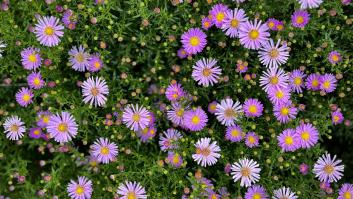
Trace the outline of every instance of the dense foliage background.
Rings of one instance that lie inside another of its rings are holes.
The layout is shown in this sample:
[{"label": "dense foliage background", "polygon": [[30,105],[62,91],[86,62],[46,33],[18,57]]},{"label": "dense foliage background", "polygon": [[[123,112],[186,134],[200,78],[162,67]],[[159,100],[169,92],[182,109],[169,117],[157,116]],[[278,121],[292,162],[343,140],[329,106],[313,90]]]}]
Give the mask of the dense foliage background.
[{"label": "dense foliage background", "polygon": [[[19,115],[29,128],[35,125],[36,113],[40,110],[60,111],[67,110],[74,116],[79,126],[78,135],[71,143],[60,145],[52,140],[32,139],[26,136],[20,141],[11,141],[0,135],[0,194],[14,198],[37,198],[38,191],[45,191],[45,198],[51,198],[55,195],[67,199],[66,184],[78,176],[86,176],[93,181],[93,198],[112,198],[119,184],[125,180],[138,181],[146,188],[149,198],[180,198],[185,188],[195,185],[195,173],[212,180],[216,189],[225,186],[233,197],[244,195],[245,190],[224,173],[224,166],[243,157],[250,157],[258,161],[262,168],[260,183],[270,191],[282,186],[289,186],[302,198],[317,198],[336,197],[337,193],[330,195],[320,190],[319,182],[312,173],[301,175],[298,168],[302,162],[312,166],[320,155],[326,150],[342,159],[345,165],[345,177],[339,183],[331,185],[336,191],[342,182],[352,182],[353,177],[352,144],[353,139],[352,128],[349,122],[353,116],[352,110],[353,105],[351,88],[353,75],[352,66],[352,25],[353,19],[352,4],[344,6],[340,0],[327,0],[317,9],[310,9],[311,21],[304,29],[294,28],[290,25],[291,14],[300,7],[296,0],[248,0],[240,5],[251,19],[256,17],[264,21],[271,17],[285,21],[284,31],[271,32],[271,37],[286,40],[291,49],[288,63],[281,67],[286,71],[291,71],[305,65],[305,73],[331,73],[342,77],[335,92],[323,96],[318,92],[306,91],[302,94],[292,94],[292,100],[297,104],[305,104],[305,110],[300,112],[295,120],[285,125],[278,123],[272,113],[271,105],[264,92],[260,89],[258,79],[264,69],[257,57],[257,52],[246,49],[240,45],[239,40],[226,37],[222,31],[214,27],[206,31],[208,43],[206,49],[198,55],[180,60],[175,54],[181,46],[180,35],[191,27],[201,27],[201,20],[215,3],[223,2],[233,9],[238,5],[231,1],[198,1],[179,3],[163,0],[144,1],[136,0],[106,0],[103,5],[96,5],[93,0],[79,0],[56,1],[48,4],[44,1],[14,0],[9,2],[9,10],[0,12],[0,39],[7,44],[0,62],[0,77],[2,81],[0,88],[0,121],[10,115]],[[225,128],[210,113],[207,127],[197,133],[184,131],[181,149],[185,163],[182,168],[176,169],[162,163],[167,154],[159,149],[157,136],[150,143],[141,143],[134,133],[113,116],[113,126],[106,125],[107,114],[120,113],[124,104],[135,103],[143,105],[156,114],[157,132],[161,133],[172,126],[166,118],[166,110],[170,105],[163,92],[173,79],[181,83],[185,89],[195,96],[194,105],[207,110],[208,103],[228,96],[241,102],[251,97],[260,99],[265,105],[265,115],[256,119],[242,119],[241,124],[245,131],[255,131],[261,138],[259,147],[251,149],[246,147],[244,143],[231,143],[224,140]],[[14,99],[19,88],[26,85],[26,77],[30,73],[22,68],[20,52],[30,46],[41,48],[42,59],[49,59],[53,62],[48,66],[42,66],[40,70],[46,82],[55,82],[55,86],[36,90],[34,103],[25,108],[19,106]],[[57,4],[72,10],[79,17],[75,30],[65,29],[65,34],[59,46],[52,48],[41,46],[33,34],[27,30],[36,23],[36,14],[61,18],[62,14],[56,11]],[[292,153],[282,153],[275,138],[283,129],[297,126],[301,120],[309,121],[317,127],[320,133],[320,143],[308,150],[301,149]],[[102,54],[105,66],[98,74],[81,73],[73,70],[68,65],[68,52],[70,48],[81,44],[92,51]],[[81,89],[78,85],[90,75],[103,77],[107,82],[110,92],[106,106],[102,108],[94,108],[82,102]],[[201,87],[191,78],[192,66],[202,57],[216,58],[223,71],[221,82],[212,87]],[[108,137],[119,145],[119,154],[116,162],[105,165],[94,166],[87,163],[89,145],[99,137]],[[195,163],[191,158],[196,140],[208,136],[220,144],[222,156],[215,166],[203,168]],[[337,104],[348,121],[334,127],[331,122],[331,104]],[[248,61],[249,67],[248,74],[256,74],[256,78],[247,81],[235,69],[237,60]],[[343,54],[343,62],[333,66],[326,57],[333,49]],[[24,183],[17,183],[16,173],[27,177]],[[50,176],[51,180],[45,180],[45,176]]]}]

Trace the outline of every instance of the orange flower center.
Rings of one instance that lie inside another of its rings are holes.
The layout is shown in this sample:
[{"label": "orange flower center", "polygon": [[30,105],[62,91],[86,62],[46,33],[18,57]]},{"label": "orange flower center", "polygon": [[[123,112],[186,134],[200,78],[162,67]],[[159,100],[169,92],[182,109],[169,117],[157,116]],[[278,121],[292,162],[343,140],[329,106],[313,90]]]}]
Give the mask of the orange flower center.
[{"label": "orange flower center", "polygon": [[209,149],[210,148],[197,148],[196,151],[197,154],[200,154],[204,156],[209,156],[211,152]]}]

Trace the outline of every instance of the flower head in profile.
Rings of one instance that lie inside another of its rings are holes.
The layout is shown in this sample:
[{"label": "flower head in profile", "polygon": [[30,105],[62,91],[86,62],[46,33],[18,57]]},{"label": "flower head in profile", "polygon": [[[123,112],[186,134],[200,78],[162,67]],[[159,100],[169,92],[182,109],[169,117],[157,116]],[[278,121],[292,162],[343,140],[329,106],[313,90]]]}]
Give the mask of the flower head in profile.
[{"label": "flower head in profile", "polygon": [[217,28],[221,28],[226,18],[226,14],[229,9],[227,8],[229,7],[223,4],[219,3],[219,4],[214,5],[209,12],[209,15],[212,16],[213,23],[214,23]]},{"label": "flower head in profile", "polygon": [[31,74],[27,76],[27,82],[30,88],[37,89],[39,89],[43,87],[44,85],[44,80],[43,80],[40,72],[32,72]]},{"label": "flower head in profile", "polygon": [[62,143],[68,142],[72,140],[72,138],[76,137],[78,128],[78,126],[76,122],[74,117],[68,112],[62,112],[59,114],[58,112],[56,115],[52,115],[46,128],[51,137],[53,137],[55,141]]},{"label": "flower head in profile", "polygon": [[35,70],[40,67],[42,63],[42,59],[40,53],[40,49],[31,47],[30,47],[21,51],[21,62],[23,67],[27,70]]},{"label": "flower head in profile", "polygon": [[146,199],[147,197],[146,193],[145,188],[140,185],[141,184],[137,182],[133,182],[127,181],[125,183],[121,183],[118,188],[117,193],[123,199]]},{"label": "flower head in profile", "polygon": [[262,24],[261,21],[259,21],[255,20],[254,22],[248,21],[242,23],[239,29],[239,34],[240,42],[245,48],[257,50],[258,49],[266,43],[269,39],[270,35],[269,30],[266,24]]},{"label": "flower head in profile", "polygon": [[261,47],[258,53],[259,53],[259,58],[262,64],[266,66],[271,68],[273,67],[277,67],[286,63],[288,59],[289,55],[289,48],[286,44],[286,42],[285,41],[282,45],[280,40],[278,40],[276,44],[274,43],[272,39],[271,39],[262,45],[264,46],[262,47]]},{"label": "flower head in profile", "polygon": [[283,187],[275,190],[274,190],[272,199],[298,199],[298,198],[294,192],[292,192],[290,188]]},{"label": "flower head in profile", "polygon": [[235,182],[240,181],[240,186],[243,187],[249,187],[259,181],[260,177],[260,172],[261,170],[258,163],[255,161],[251,159],[243,158],[244,159],[240,159],[232,165],[231,170],[232,170],[231,174],[234,181]]},{"label": "flower head in profile", "polygon": [[82,72],[90,68],[90,64],[89,62],[90,54],[84,50],[86,49],[81,45],[79,46],[73,46],[69,52],[68,53],[70,57],[69,58],[69,63],[74,70]]},{"label": "flower head in profile", "polygon": [[130,104],[124,109],[122,119],[123,122],[129,129],[137,132],[139,129],[143,129],[147,127],[149,123],[149,111],[144,107],[137,104],[136,105],[132,105]]},{"label": "flower head in profile", "polygon": [[216,65],[218,63],[217,62],[214,58],[206,59],[204,58],[198,61],[197,61],[193,68],[192,76],[194,80],[198,82],[198,84],[206,87],[210,85],[213,86],[213,84],[218,82],[219,77],[221,74],[222,69],[220,69],[220,67]]},{"label": "flower head in profile", "polygon": [[64,27],[60,24],[59,23],[59,19],[53,16],[47,16],[41,17],[41,15],[38,19],[38,23],[35,26],[34,32],[36,35],[37,39],[42,45],[50,47],[57,46],[60,42],[60,38],[63,37],[64,33],[64,31],[63,33]]},{"label": "flower head in profile", "polygon": [[87,178],[83,176],[79,176],[78,179],[78,181],[70,180],[70,182],[67,186],[67,191],[71,199],[90,199],[93,191],[92,181]]},{"label": "flower head in profile", "polygon": [[247,18],[244,10],[242,9],[235,8],[234,10],[228,10],[225,15],[225,18],[221,27],[221,28],[226,35],[232,38],[237,37],[238,35],[238,31],[240,27],[241,23],[243,23],[247,21]]},{"label": "flower head in profile", "polygon": [[211,139],[209,138],[202,138],[198,140],[195,145],[196,150],[192,157],[197,163],[198,164],[204,167],[209,166],[216,164],[216,163],[220,157],[221,156],[220,153],[221,150],[216,141],[211,142]]},{"label": "flower head in profile", "polygon": [[95,107],[100,106],[104,106],[107,100],[107,95],[109,94],[109,90],[104,79],[97,77],[95,78],[91,77],[82,83],[82,88],[83,102],[87,104],[94,105]]},{"label": "flower head in profile", "polygon": [[199,107],[200,108],[193,109],[185,112],[184,116],[183,123],[187,129],[188,128],[191,131],[199,131],[203,129],[207,124],[208,120],[208,118],[205,112]]},{"label": "flower head in profile", "polygon": [[196,54],[202,52],[207,43],[207,39],[206,41],[207,35],[199,28],[191,28],[181,36],[181,42],[183,45],[183,47],[188,54]]},{"label": "flower head in profile", "polygon": [[310,18],[310,14],[305,10],[298,10],[294,12],[291,18],[292,27],[293,26],[299,28],[304,28],[309,22]]},{"label": "flower head in profile", "polygon": [[4,133],[6,133],[6,138],[10,140],[18,140],[20,139],[25,135],[23,134],[26,130],[25,123],[17,116],[13,116],[6,118],[3,124],[4,130],[5,130]]},{"label": "flower head in profile", "polygon": [[327,182],[331,183],[332,182],[336,182],[342,178],[343,177],[344,165],[340,165],[342,161],[338,159],[336,161],[336,156],[335,154],[332,158],[330,154],[326,153],[325,153],[318,159],[314,166],[313,172],[318,179],[322,182]]},{"label": "flower head in profile", "polygon": [[221,122],[223,125],[227,126],[231,126],[235,124],[234,122],[237,121],[243,112],[242,105],[237,100],[234,104],[233,100],[228,98],[229,99],[223,99],[217,106],[215,114],[217,116],[217,120]]},{"label": "flower head in profile", "polygon": [[107,164],[110,162],[115,160],[117,155],[118,155],[118,147],[114,142],[110,142],[109,139],[100,137],[102,138],[97,139],[91,147],[92,151],[91,150],[91,155],[97,158],[98,161],[104,163],[102,164]]},{"label": "flower head in profile", "polygon": [[16,100],[20,106],[25,107],[26,107],[33,102],[33,99],[34,95],[31,89],[30,89],[23,87],[16,93],[15,97],[16,99]]}]

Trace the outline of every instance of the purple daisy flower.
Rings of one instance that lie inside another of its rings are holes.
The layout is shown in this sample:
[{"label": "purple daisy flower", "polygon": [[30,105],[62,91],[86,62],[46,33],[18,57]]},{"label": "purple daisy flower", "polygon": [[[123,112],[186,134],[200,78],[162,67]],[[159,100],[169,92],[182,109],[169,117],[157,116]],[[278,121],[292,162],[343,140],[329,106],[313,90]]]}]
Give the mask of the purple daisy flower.
[{"label": "purple daisy flower", "polygon": [[37,89],[39,89],[43,87],[44,86],[44,82],[43,80],[40,72],[32,72],[27,78],[27,82],[30,88]]},{"label": "purple daisy flower", "polygon": [[185,92],[184,89],[183,89],[181,84],[177,83],[171,83],[167,88],[165,94],[168,100],[173,101],[177,101],[181,98],[185,96]]},{"label": "purple daisy flower", "polygon": [[233,142],[240,142],[243,138],[243,134],[244,134],[240,126],[236,125],[232,126],[228,126],[226,129],[225,139],[230,141]]},{"label": "purple daisy flower", "polygon": [[332,121],[333,124],[335,125],[339,124],[343,122],[344,118],[343,114],[339,111],[338,110],[336,111],[331,113]]},{"label": "purple daisy flower", "polygon": [[339,195],[337,199],[352,199],[353,197],[353,185],[348,183],[344,183],[339,190]]},{"label": "purple daisy flower", "polygon": [[299,170],[302,175],[307,175],[309,171],[309,166],[307,164],[303,163],[299,165]]},{"label": "purple daisy flower", "polygon": [[208,112],[214,114],[216,111],[217,105],[217,101],[212,101],[214,102],[209,103],[208,108]]},{"label": "purple daisy flower", "polygon": [[305,10],[296,10],[291,17],[291,20],[292,26],[299,28],[304,28],[309,22],[310,18],[310,14]]},{"label": "purple daisy flower", "polygon": [[188,53],[184,50],[186,49],[180,48],[177,52],[177,56],[181,59],[183,59],[187,57],[188,57]]},{"label": "purple daisy flower", "polygon": [[320,90],[321,85],[320,84],[320,75],[316,74],[310,74],[307,78],[305,84],[307,89],[310,90],[315,91]]},{"label": "purple daisy flower", "polygon": [[81,44],[79,47],[73,46],[69,52],[68,53],[70,57],[69,60],[69,62],[71,66],[74,70],[82,72],[86,70],[87,69],[89,69],[90,65],[89,61],[88,61],[90,57],[89,53],[86,52],[84,47]]},{"label": "purple daisy flower", "polygon": [[202,86],[207,87],[210,85],[213,86],[214,83],[217,83],[222,70],[219,66],[216,66],[217,62],[216,60],[212,58],[208,59],[203,58],[196,62],[196,63],[193,67],[192,78],[199,83],[197,84]]},{"label": "purple daisy flower", "polygon": [[132,182],[126,181],[125,183],[121,183],[118,188],[117,193],[117,194],[121,196],[120,199],[146,199],[147,197],[146,193],[145,188],[140,185],[140,183],[136,182]]},{"label": "purple daisy flower", "polygon": [[297,135],[298,135],[301,147],[304,148],[310,148],[315,145],[318,141],[319,137],[319,133],[318,131],[312,124],[308,123],[307,124],[303,123],[302,122],[295,130]]},{"label": "purple daisy flower", "polygon": [[53,16],[47,16],[41,17],[41,15],[38,19],[38,23],[35,26],[34,32],[36,35],[37,39],[40,43],[41,44],[45,46],[52,47],[58,45],[60,42],[60,37],[63,37],[64,33],[64,31],[63,33],[64,28],[63,26],[59,24],[59,19]]},{"label": "purple daisy flower", "polygon": [[336,64],[342,61],[342,57],[338,51],[331,51],[328,56],[329,62],[332,64]]},{"label": "purple daisy flower", "polygon": [[214,24],[211,18],[212,18],[212,16],[210,17],[206,17],[202,18],[201,23],[202,24],[202,28],[205,30],[207,30],[213,26]]},{"label": "purple daisy flower", "polygon": [[306,76],[302,70],[297,69],[293,71],[292,71],[289,76],[289,85],[292,91],[296,92],[297,93],[301,93],[303,92],[304,84],[304,79]]},{"label": "purple daisy flower", "polygon": [[244,159],[240,159],[232,165],[231,170],[232,170],[231,174],[234,181],[235,182],[239,181],[240,179],[240,186],[243,187],[248,187],[255,183],[259,181],[261,168],[260,168],[258,163],[255,161],[251,159],[243,158]]},{"label": "purple daisy flower", "polygon": [[286,42],[281,46],[280,47],[281,41],[282,40],[277,40],[276,46],[274,43],[272,39],[268,40],[270,41],[265,42],[258,52],[261,63],[267,67],[277,67],[286,63],[288,59],[289,55],[289,48],[286,44]]},{"label": "purple daisy flower", "polygon": [[211,189],[206,189],[206,194],[205,194],[207,198],[208,199],[219,199],[222,197],[220,195],[213,190]]},{"label": "purple daisy flower", "polygon": [[109,94],[109,90],[104,79],[96,77],[96,78],[91,77],[82,83],[82,88],[83,102],[87,104],[93,105],[93,103],[95,107],[105,105],[105,104],[107,100],[107,95]]},{"label": "purple daisy flower", "polygon": [[243,73],[247,72],[248,68],[248,62],[238,61],[236,67],[236,72]]},{"label": "purple daisy flower", "polygon": [[287,103],[290,99],[290,89],[286,88],[271,88],[268,92],[269,98],[271,102],[275,105],[284,104],[282,103]]},{"label": "purple daisy flower", "polygon": [[74,181],[75,180],[70,180],[70,182],[67,186],[67,191],[71,199],[90,199],[93,191],[92,185],[92,181],[87,178],[83,176],[79,176],[78,178],[78,182]]},{"label": "purple daisy flower", "polygon": [[20,106],[26,107],[34,101],[32,100],[34,96],[32,90],[24,87],[22,87],[16,94],[15,96],[16,100]]},{"label": "purple daisy flower", "polygon": [[274,115],[279,122],[283,123],[287,123],[293,119],[295,119],[298,111],[296,107],[292,106],[292,102],[291,101],[287,101],[289,102],[274,105],[273,111],[274,113]]},{"label": "purple daisy flower", "polygon": [[200,107],[192,110],[190,110],[185,112],[184,117],[183,124],[191,131],[199,131],[203,129],[207,124],[208,120],[208,118],[206,114]]},{"label": "purple daisy flower", "polygon": [[320,157],[314,165],[313,173],[314,173],[316,177],[321,181],[319,182],[326,182],[330,183],[332,182],[336,182],[342,178],[344,169],[344,165],[340,165],[342,161],[338,159],[336,161],[336,155],[334,155],[331,159],[331,155],[327,153],[325,153]]},{"label": "purple daisy flower", "polygon": [[269,18],[271,19],[268,19],[266,23],[267,25],[270,30],[277,30],[276,24],[278,23],[278,20],[273,18]]},{"label": "purple daisy flower", "polygon": [[71,30],[75,29],[75,27],[77,23],[77,18],[75,14],[74,16],[74,12],[70,9],[69,9],[65,11],[63,15],[62,22],[64,23],[65,27]]},{"label": "purple daisy flower", "polygon": [[344,5],[348,5],[353,1],[351,0],[341,0],[341,3]]},{"label": "purple daisy flower", "polygon": [[41,128],[37,127],[33,128],[31,128],[29,132],[29,137],[36,139],[38,139],[42,137],[42,132]]},{"label": "purple daisy flower", "polygon": [[269,199],[269,195],[267,194],[266,190],[263,186],[259,185],[254,185],[250,187],[249,187],[246,193],[245,194],[245,199]]},{"label": "purple daisy flower", "polygon": [[172,152],[168,152],[168,158],[167,156],[168,163],[174,167],[174,168],[178,168],[182,165],[183,161],[182,156],[178,153]]},{"label": "purple daisy flower", "polygon": [[216,141],[212,142],[211,143],[211,138],[202,138],[198,140],[195,145],[196,149],[195,153],[192,156],[192,157],[196,163],[202,166],[202,167],[211,166],[217,163],[217,162],[220,157],[221,156],[219,152],[221,151],[220,147],[218,146]]},{"label": "purple daisy flower", "polygon": [[20,139],[25,135],[23,134],[26,130],[25,123],[17,116],[12,116],[7,118],[6,118],[3,124],[4,129],[4,133],[6,133],[6,138],[10,140],[18,140]]},{"label": "purple daisy flower", "polygon": [[301,9],[314,8],[316,8],[320,6],[320,4],[324,1],[322,0],[297,0],[300,5],[301,5]]},{"label": "purple daisy flower", "polygon": [[37,125],[42,128],[46,128],[50,120],[50,118],[52,115],[53,114],[48,111],[39,111],[37,114],[38,119],[37,121]]},{"label": "purple daisy flower", "polygon": [[262,114],[264,106],[263,105],[258,99],[248,98],[250,99],[245,100],[243,107],[244,111],[246,117],[260,117]]},{"label": "purple daisy flower", "polygon": [[278,189],[277,189],[273,191],[273,195],[272,199],[298,199],[298,197],[294,194],[296,193],[292,192],[290,188],[283,187]]},{"label": "purple daisy flower", "polygon": [[149,119],[148,118],[150,113],[149,112],[146,108],[137,104],[136,105],[132,105],[130,104],[124,109],[122,119],[124,123],[130,130],[137,131],[140,129],[143,129],[147,127],[149,123]]},{"label": "purple daisy flower", "polygon": [[103,67],[103,62],[100,57],[100,54],[96,53],[92,55],[91,55],[88,60],[89,65],[88,70],[91,72],[96,72],[100,71]]},{"label": "purple daisy flower", "polygon": [[245,145],[249,147],[250,148],[257,147],[259,144],[259,138],[257,134],[253,132],[248,132],[245,137]]},{"label": "purple daisy flower", "polygon": [[118,155],[118,147],[114,142],[110,142],[108,138],[104,138],[102,137],[98,139],[97,139],[91,147],[92,151],[91,150],[91,155],[97,158],[98,161],[104,164],[108,164],[110,162],[115,160],[117,155]]},{"label": "purple daisy flower", "polygon": [[266,93],[267,92],[271,89],[269,88],[287,88],[288,86],[288,81],[289,77],[287,73],[282,69],[277,67],[272,67],[274,68],[268,68],[260,77],[260,85]]},{"label": "purple daisy flower", "polygon": [[287,152],[292,152],[300,148],[300,141],[294,129],[285,129],[281,134],[277,136],[278,144],[282,151]]},{"label": "purple daisy flower", "polygon": [[137,137],[139,137],[141,142],[144,143],[148,142],[148,141],[152,140],[153,137],[155,137],[157,129],[153,126],[149,126],[143,129],[139,129],[137,132]]},{"label": "purple daisy flower", "polygon": [[240,42],[245,48],[257,50],[258,49],[267,42],[271,34],[267,31],[269,30],[266,24],[262,24],[261,21],[259,21],[255,20],[254,22],[248,21],[242,23],[239,29],[239,34]]},{"label": "purple daisy flower", "polygon": [[183,47],[188,54],[196,54],[202,51],[206,45],[207,43],[207,39],[206,41],[207,35],[199,28],[190,28],[186,33],[185,31],[181,37],[181,41],[183,45]]},{"label": "purple daisy flower", "polygon": [[184,107],[182,106],[178,103],[172,103],[172,107],[170,111],[169,109],[167,112],[167,118],[171,121],[176,125],[183,125],[183,120],[185,112],[189,110],[189,107]]},{"label": "purple daisy flower", "polygon": [[209,16],[210,14],[212,17],[213,22],[217,28],[221,28],[225,19],[226,19],[226,14],[229,9],[227,8],[229,7],[223,4],[219,3],[219,4],[214,5],[209,12]]},{"label": "purple daisy flower", "polygon": [[164,134],[160,136],[159,140],[159,144],[162,151],[165,151],[173,149],[177,149],[178,147],[178,140],[182,138],[183,137],[182,134],[178,131],[172,128],[171,128],[166,131],[162,133]]},{"label": "purple daisy flower", "polygon": [[276,29],[277,31],[281,31],[284,30],[284,22],[282,21],[277,21],[276,24]]},{"label": "purple daisy flower", "polygon": [[50,136],[53,137],[56,142],[61,142],[59,143],[67,142],[71,141],[77,134],[78,126],[74,118],[70,113],[66,112],[61,112],[61,114],[52,115],[48,124],[47,129],[48,133],[50,133]]},{"label": "purple daisy flower", "polygon": [[223,99],[217,106],[215,115],[217,116],[217,120],[221,122],[223,125],[228,126],[232,126],[236,123],[233,123],[238,120],[240,116],[243,112],[242,106],[239,101],[237,101],[234,103],[232,99]]},{"label": "purple daisy flower", "polygon": [[242,23],[246,22],[247,20],[247,18],[244,10],[242,9],[235,8],[234,10],[228,10],[225,15],[225,19],[224,20],[221,28],[226,35],[231,37],[232,38],[237,37],[238,35],[238,31]]},{"label": "purple daisy flower", "polygon": [[30,47],[21,51],[21,55],[22,59],[21,58],[22,66],[27,70],[34,70],[40,67],[42,63],[42,59],[39,52],[40,52],[40,49],[31,47]]},{"label": "purple daisy flower", "polygon": [[321,90],[327,92],[325,93],[330,93],[334,91],[335,90],[337,85],[337,81],[336,77],[332,74],[323,74],[325,75],[321,75],[320,80],[320,88]]}]

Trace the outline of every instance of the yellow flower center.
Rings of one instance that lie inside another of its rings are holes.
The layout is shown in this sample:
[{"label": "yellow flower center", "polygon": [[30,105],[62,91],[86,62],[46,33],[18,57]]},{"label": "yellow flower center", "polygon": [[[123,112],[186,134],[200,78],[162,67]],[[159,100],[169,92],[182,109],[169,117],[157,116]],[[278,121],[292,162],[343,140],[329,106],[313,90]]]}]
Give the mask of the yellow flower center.
[{"label": "yellow flower center", "polygon": [[324,168],[324,172],[328,174],[332,174],[334,171],[334,167],[331,165],[326,165]]},{"label": "yellow flower center", "polygon": [[172,96],[174,99],[178,98],[178,93],[173,93]]},{"label": "yellow flower center", "polygon": [[296,21],[298,24],[302,24],[304,22],[304,18],[302,16],[298,16],[296,19]]},{"label": "yellow flower center", "polygon": [[278,84],[279,82],[279,78],[276,76],[270,78],[270,83],[274,85]]},{"label": "yellow flower center", "polygon": [[140,115],[136,113],[135,114],[134,113],[132,117],[133,121],[138,122],[140,121]]},{"label": "yellow flower center", "polygon": [[67,124],[65,123],[60,123],[57,128],[59,130],[57,131],[63,132],[61,133],[67,132],[68,128]]},{"label": "yellow flower center", "polygon": [[41,85],[40,84],[40,79],[39,78],[35,78],[33,81],[33,84],[37,86]]},{"label": "yellow flower center", "polygon": [[76,194],[81,195],[84,193],[84,188],[82,186],[78,186],[76,189]]},{"label": "yellow flower center", "polygon": [[323,87],[326,89],[328,89],[329,88],[331,84],[330,85],[330,81],[326,81],[323,83]]},{"label": "yellow flower center", "polygon": [[84,62],[85,59],[83,53],[79,53],[75,55],[75,57],[76,61],[80,63]]},{"label": "yellow flower center", "polygon": [[290,145],[294,144],[292,143],[294,142],[292,137],[290,136],[286,136],[284,142],[285,140],[285,144]]},{"label": "yellow flower center", "polygon": [[199,37],[195,36],[194,36],[190,38],[190,45],[193,46],[198,46],[200,44],[200,40]]},{"label": "yellow flower center", "polygon": [[137,199],[135,192],[131,191],[129,193],[128,191],[127,198],[128,199]]},{"label": "yellow flower center", "polygon": [[352,199],[352,194],[348,191],[343,194],[344,199]]},{"label": "yellow flower center", "polygon": [[54,34],[54,30],[51,26],[47,26],[44,30],[44,33],[48,36],[52,36]]},{"label": "yellow flower center", "polygon": [[175,154],[172,160],[174,164],[180,163],[179,162],[179,154]]},{"label": "yellow flower center", "polygon": [[237,130],[235,129],[231,131],[231,135],[234,137],[238,137],[240,134],[241,133]]},{"label": "yellow flower center", "polygon": [[205,77],[209,77],[210,76],[212,72],[211,69],[206,67],[206,68],[203,69],[202,73]]},{"label": "yellow flower center", "polygon": [[105,155],[109,154],[109,148],[107,147],[102,147],[100,151],[101,153],[101,154]]},{"label": "yellow flower center", "polygon": [[18,126],[14,124],[14,125],[11,126],[10,129],[12,132],[17,132],[19,128],[19,126]]},{"label": "yellow flower center", "polygon": [[288,115],[289,113],[289,109],[287,107],[283,107],[285,108],[282,108],[280,112],[281,112],[282,115]]},{"label": "yellow flower center", "polygon": [[204,25],[206,28],[210,27],[210,22],[206,21],[205,20]]},{"label": "yellow flower center", "polygon": [[226,118],[233,118],[235,115],[235,113],[233,109],[231,108],[227,108],[229,109],[226,109],[224,114]]},{"label": "yellow flower center", "polygon": [[261,199],[262,198],[260,193],[256,193],[253,195],[253,199]]},{"label": "yellow flower center", "polygon": [[239,23],[240,22],[236,19],[232,19],[230,25],[231,23],[231,27],[236,28],[238,27]]},{"label": "yellow flower center", "polygon": [[283,25],[277,25],[277,29],[279,30],[283,30],[284,26],[283,28]]},{"label": "yellow flower center", "polygon": [[37,62],[37,58],[35,53],[33,53],[28,56],[28,60],[33,63]]},{"label": "yellow flower center", "polygon": [[308,140],[310,138],[310,134],[306,131],[305,131],[301,134],[301,138],[304,140]]},{"label": "yellow flower center", "polygon": [[204,148],[200,149],[202,148],[197,148],[196,151],[197,154],[200,154],[204,156],[209,156],[211,152],[209,149],[210,148]]},{"label": "yellow flower center", "polygon": [[33,134],[38,135],[40,135],[40,131],[38,130],[34,130]]},{"label": "yellow flower center", "polygon": [[268,23],[268,27],[271,28],[273,28],[275,25],[275,23],[271,21]]},{"label": "yellow flower center", "polygon": [[30,101],[31,98],[29,94],[24,94],[22,98],[23,100],[23,101],[27,102]]},{"label": "yellow flower center", "polygon": [[250,31],[249,34],[250,39],[254,40],[258,39],[259,35],[259,31],[255,29],[254,29]]},{"label": "yellow flower center", "polygon": [[216,194],[212,194],[211,197],[211,199],[217,199],[217,195]]},{"label": "yellow flower center", "polygon": [[249,108],[249,112],[254,114],[257,113],[257,107],[254,105],[250,105]]},{"label": "yellow flower center", "polygon": [[48,123],[50,118],[49,116],[43,116],[42,120],[43,120],[44,123]]},{"label": "yellow flower center", "polygon": [[250,136],[249,135],[248,140],[251,144],[255,143],[256,139],[252,136]]},{"label": "yellow flower center", "polygon": [[94,66],[97,70],[98,69],[102,66],[101,65],[97,60],[94,64]]},{"label": "yellow flower center", "polygon": [[279,51],[276,49],[272,49],[270,52],[270,57],[273,58],[277,58],[279,54]]},{"label": "yellow flower center", "polygon": [[339,60],[339,56],[335,55],[331,55],[333,56],[331,57],[334,62],[340,61]]},{"label": "yellow flower center", "polygon": [[338,122],[340,118],[341,117],[335,116],[333,117],[335,122]]},{"label": "yellow flower center", "polygon": [[91,94],[94,96],[97,96],[99,94],[99,90],[95,87],[94,86],[91,90]]},{"label": "yellow flower center", "polygon": [[280,90],[275,93],[277,94],[275,94],[278,99],[282,99],[284,97],[284,93]]},{"label": "yellow flower center", "polygon": [[214,111],[214,109],[215,111],[217,106],[215,104],[211,104],[210,106],[210,110]]},{"label": "yellow flower center", "polygon": [[184,113],[184,109],[180,108],[182,109],[178,109],[176,112],[176,115],[180,117],[182,117]]},{"label": "yellow flower center", "polygon": [[244,167],[246,168],[242,168],[240,172],[243,177],[249,177],[251,173],[250,168]]},{"label": "yellow flower center", "polygon": [[218,22],[222,22],[222,21],[225,17],[225,16],[224,12],[220,12],[216,15],[216,19]]},{"label": "yellow flower center", "polygon": [[191,122],[196,125],[200,123],[200,118],[199,117],[195,115],[195,116],[192,117],[192,121]]},{"label": "yellow flower center", "polygon": [[296,85],[300,85],[302,82],[302,78],[301,77],[298,77],[294,78],[294,84]]}]

